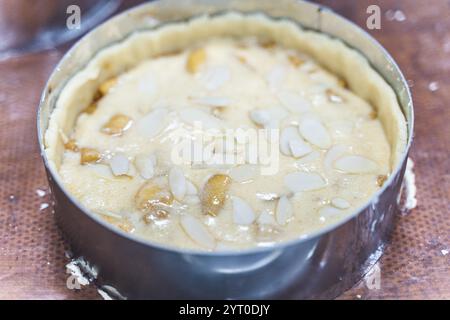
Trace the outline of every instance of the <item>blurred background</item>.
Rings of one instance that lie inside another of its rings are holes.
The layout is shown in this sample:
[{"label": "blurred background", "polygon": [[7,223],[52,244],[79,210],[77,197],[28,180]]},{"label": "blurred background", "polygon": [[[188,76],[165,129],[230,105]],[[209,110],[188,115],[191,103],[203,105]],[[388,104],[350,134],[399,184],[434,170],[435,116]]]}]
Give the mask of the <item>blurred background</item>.
[{"label": "blurred background", "polygon": [[[52,212],[52,205],[36,137],[36,112],[41,92],[47,79],[55,66],[76,39],[110,16],[145,1],[131,0],[0,0],[0,299],[100,299],[96,287],[92,285],[73,290],[67,287],[68,275],[64,266],[70,261],[67,257],[68,247],[56,227]],[[450,109],[448,105],[450,98],[450,0],[322,0],[317,2],[327,6],[353,21],[381,42],[399,64],[413,93],[416,118],[415,139],[411,154],[415,166],[418,206],[406,215],[399,215],[392,242],[378,264],[381,271],[381,289],[371,290],[362,282],[338,298],[343,299],[450,299],[450,162],[448,158],[450,154]],[[380,29],[368,29],[368,8],[372,5],[379,6],[381,14]]]}]

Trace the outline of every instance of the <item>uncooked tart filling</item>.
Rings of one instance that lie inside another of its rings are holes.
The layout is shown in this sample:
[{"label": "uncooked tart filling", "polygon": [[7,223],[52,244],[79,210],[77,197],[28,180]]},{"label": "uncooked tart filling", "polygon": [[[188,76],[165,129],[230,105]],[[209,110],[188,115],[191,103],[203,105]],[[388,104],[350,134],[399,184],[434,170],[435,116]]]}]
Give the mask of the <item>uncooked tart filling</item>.
[{"label": "uncooked tart filling", "polygon": [[[393,91],[360,55],[340,42],[318,33],[303,31],[291,22],[275,21],[259,16],[228,15],[199,19],[136,34],[124,42],[105,49],[84,69],[74,76],[61,93],[51,119],[45,142],[48,158],[66,188],[83,206],[124,231],[164,245],[207,250],[233,250],[258,246],[268,246],[312,233],[341,220],[366,203],[388,177],[404,148],[405,124]],[[271,159],[277,161],[276,170],[267,175],[262,169],[267,166],[249,158],[248,140],[235,139],[234,146],[224,143],[227,130],[238,128],[257,132],[264,129],[277,131],[276,150]],[[174,163],[174,152],[182,141],[196,141],[203,137],[203,159],[222,159],[231,154],[236,163],[201,162],[186,161]]]}]

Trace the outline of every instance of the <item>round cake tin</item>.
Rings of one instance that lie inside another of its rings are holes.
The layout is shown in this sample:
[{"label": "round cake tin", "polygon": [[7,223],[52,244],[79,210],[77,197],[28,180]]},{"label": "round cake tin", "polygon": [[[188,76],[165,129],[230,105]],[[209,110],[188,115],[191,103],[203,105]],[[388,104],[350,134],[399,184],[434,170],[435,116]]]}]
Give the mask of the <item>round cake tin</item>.
[{"label": "round cake tin", "polygon": [[[313,299],[334,298],[355,284],[379,258],[387,244],[397,216],[397,199],[399,195],[413,133],[413,106],[408,86],[401,72],[394,61],[381,45],[360,28],[327,8],[306,1],[284,0],[209,1],[204,0],[174,1],[168,0],[143,4],[114,17],[85,36],[65,55],[52,74],[43,93],[38,113],[38,134],[41,151],[55,204],[56,221],[67,238],[75,255],[83,257],[97,270],[97,284],[114,287],[123,297],[133,299],[260,299],[264,298]],[[65,188],[57,174],[49,164],[44,149],[44,134],[48,126],[50,115],[61,91],[71,76],[81,69],[103,48],[122,40],[132,33],[141,30],[149,30],[170,22],[180,21],[201,15],[212,15],[229,11],[248,13],[261,12],[273,18],[290,19],[305,28],[315,30],[340,39],[349,46],[361,52],[392,87],[396,93],[408,125],[408,144],[400,163],[393,170],[392,174],[383,186],[362,209],[335,225],[292,241],[267,248],[258,248],[237,252],[205,252],[182,250],[148,242],[118,230],[84,208]]]}]

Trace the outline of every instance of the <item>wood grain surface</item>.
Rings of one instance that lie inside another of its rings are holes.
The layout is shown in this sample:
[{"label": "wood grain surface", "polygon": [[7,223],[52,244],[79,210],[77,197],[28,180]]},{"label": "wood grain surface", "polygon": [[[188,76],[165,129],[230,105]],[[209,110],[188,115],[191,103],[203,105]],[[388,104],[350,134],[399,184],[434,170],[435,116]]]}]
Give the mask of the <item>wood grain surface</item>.
[{"label": "wood grain surface", "polygon": [[[380,5],[382,13],[381,30],[368,30],[395,58],[409,81],[414,97],[416,119],[415,138],[411,156],[415,163],[416,180],[418,191],[418,207],[406,216],[400,216],[390,245],[378,264],[381,271],[381,285],[379,289],[369,289],[364,280],[338,299],[450,299],[450,239],[450,120],[450,1],[444,0],[423,1],[419,0],[384,0],[334,1],[319,1],[366,29],[367,7],[372,4]],[[47,183],[37,143],[36,132],[36,111],[41,91],[50,72],[68,47],[15,58],[0,62],[0,299],[101,299],[94,286],[84,287],[80,290],[69,290],[65,284],[69,275],[65,271],[67,245],[63,240],[55,224],[50,198],[37,190],[47,191]]]}]

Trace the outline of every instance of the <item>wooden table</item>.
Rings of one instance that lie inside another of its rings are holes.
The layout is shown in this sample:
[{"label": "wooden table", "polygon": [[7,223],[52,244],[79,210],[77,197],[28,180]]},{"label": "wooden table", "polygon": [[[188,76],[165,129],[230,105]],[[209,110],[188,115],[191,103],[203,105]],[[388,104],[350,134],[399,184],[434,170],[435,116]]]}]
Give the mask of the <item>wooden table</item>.
[{"label": "wooden table", "polygon": [[[416,165],[415,169],[418,191],[418,207],[406,216],[399,217],[391,244],[378,264],[381,270],[381,289],[369,290],[363,281],[341,296],[340,299],[450,299],[450,235],[450,167],[448,158],[450,154],[450,32],[450,2],[442,0],[423,1],[415,0],[382,0],[337,1],[327,0],[321,2],[365,28],[368,15],[365,11],[370,4],[378,4],[382,11],[381,30],[368,31],[383,44],[398,62],[410,83],[414,97],[416,117],[415,140],[411,155]],[[36,140],[35,114],[41,91],[52,69],[67,48],[60,49],[16,58],[0,62],[0,280],[0,299],[100,299],[93,285],[79,290],[69,290],[66,286],[68,275],[65,271],[67,247],[55,225],[50,199],[37,190],[47,191],[47,184]]]}]

